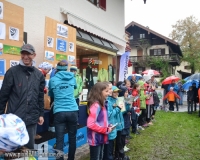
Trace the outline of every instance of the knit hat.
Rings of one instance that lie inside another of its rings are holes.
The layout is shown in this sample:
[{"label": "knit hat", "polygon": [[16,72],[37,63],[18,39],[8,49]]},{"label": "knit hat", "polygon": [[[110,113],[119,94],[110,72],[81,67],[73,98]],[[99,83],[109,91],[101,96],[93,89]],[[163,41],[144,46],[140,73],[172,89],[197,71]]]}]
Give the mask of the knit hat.
[{"label": "knit hat", "polygon": [[40,64],[38,68],[40,69],[47,70],[51,70],[53,66],[51,66],[53,65],[48,62],[44,62]]},{"label": "knit hat", "polygon": [[28,133],[26,129],[25,123],[20,118],[13,114],[4,114],[0,115],[0,150],[3,150],[8,152],[13,151],[22,146],[23,146],[28,143],[29,139],[29,137]]},{"label": "knit hat", "polygon": [[119,90],[120,88],[121,92],[119,92],[119,96],[117,97],[124,97],[125,92],[129,89],[125,86],[124,85],[120,85]]},{"label": "knit hat", "polygon": [[77,71],[77,66],[71,66],[70,69],[70,71]]}]

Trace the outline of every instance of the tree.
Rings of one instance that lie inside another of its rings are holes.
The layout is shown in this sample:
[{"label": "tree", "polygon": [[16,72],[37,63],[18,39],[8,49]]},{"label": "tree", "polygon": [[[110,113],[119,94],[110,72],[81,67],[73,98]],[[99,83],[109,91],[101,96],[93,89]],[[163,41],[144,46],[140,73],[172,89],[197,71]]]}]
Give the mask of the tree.
[{"label": "tree", "polygon": [[191,69],[191,73],[195,73],[195,71],[200,71],[200,29],[200,23],[194,16],[190,16],[185,19],[181,20],[178,20],[175,25],[172,25],[173,30],[172,31],[170,35],[171,38],[179,43],[183,54],[183,56],[182,60],[188,62]]}]

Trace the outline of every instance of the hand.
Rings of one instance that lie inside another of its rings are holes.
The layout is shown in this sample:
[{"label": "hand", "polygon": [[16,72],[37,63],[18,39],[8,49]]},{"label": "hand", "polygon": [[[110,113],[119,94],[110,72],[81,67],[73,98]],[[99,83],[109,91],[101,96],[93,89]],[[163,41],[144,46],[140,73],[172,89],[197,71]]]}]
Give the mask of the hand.
[{"label": "hand", "polygon": [[121,110],[123,108],[123,104],[119,104],[118,108],[119,107]]},{"label": "hand", "polygon": [[79,95],[83,94],[81,93],[80,91]]},{"label": "hand", "polygon": [[39,118],[38,124],[41,125],[43,124],[44,120],[44,119],[41,115]]}]

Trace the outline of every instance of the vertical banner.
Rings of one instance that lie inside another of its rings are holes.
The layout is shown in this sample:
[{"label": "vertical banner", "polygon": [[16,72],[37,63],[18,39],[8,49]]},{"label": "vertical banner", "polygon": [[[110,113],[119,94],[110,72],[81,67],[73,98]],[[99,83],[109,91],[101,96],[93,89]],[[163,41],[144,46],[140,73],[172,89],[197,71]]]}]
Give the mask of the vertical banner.
[{"label": "vertical banner", "polygon": [[120,63],[120,70],[119,77],[119,81],[124,81],[125,78],[127,73],[128,73],[128,66],[129,56],[130,52],[126,52],[121,56]]},{"label": "vertical banner", "polygon": [[157,92],[160,102],[159,105],[162,106],[163,106],[163,102],[164,94],[164,89],[160,88],[154,90]]}]

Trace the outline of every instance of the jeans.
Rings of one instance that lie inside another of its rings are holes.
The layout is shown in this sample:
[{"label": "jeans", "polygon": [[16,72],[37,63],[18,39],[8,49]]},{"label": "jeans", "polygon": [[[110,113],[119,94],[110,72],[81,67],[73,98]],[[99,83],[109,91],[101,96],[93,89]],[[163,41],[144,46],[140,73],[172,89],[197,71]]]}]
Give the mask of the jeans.
[{"label": "jeans", "polygon": [[180,96],[179,105],[183,105],[183,92],[180,91],[178,94]]},{"label": "jeans", "polygon": [[24,146],[27,147],[29,149],[34,149],[35,139],[36,132],[37,124],[32,124],[34,125],[30,125],[26,126],[27,131],[29,136],[29,142]]},{"label": "jeans", "polygon": [[114,158],[113,159],[114,145],[114,140],[109,140],[109,144],[105,144],[104,147],[104,149],[103,160],[113,160]]},{"label": "jeans", "polygon": [[[76,111],[67,111],[65,112],[58,112],[54,114],[54,121],[56,137],[56,149],[62,151],[63,151],[64,144],[64,140],[65,128],[67,128],[68,132],[69,149],[68,156],[68,160],[74,160],[75,153],[76,149],[76,136],[77,130],[78,112]],[[63,157],[62,157],[58,159],[61,160],[63,160]]]},{"label": "jeans", "polygon": [[102,145],[94,146],[90,146],[90,160],[102,160],[103,158],[104,144],[100,144]]},{"label": "jeans", "polygon": [[[195,112],[197,107],[196,101],[197,100],[193,101],[194,109]],[[193,109],[193,106],[192,107]]]},{"label": "jeans", "polygon": [[192,113],[193,111],[193,101],[188,101],[188,113]]},{"label": "jeans", "polygon": [[[136,133],[137,131],[138,117],[138,115],[134,112],[133,111],[131,117],[132,121],[132,125],[131,123],[132,127],[132,133]],[[134,117],[133,115],[134,113]]]},{"label": "jeans", "polygon": [[146,109],[141,109],[142,112],[138,119],[138,124],[141,126],[145,124],[146,122],[146,113],[147,115]]},{"label": "jeans", "polygon": [[179,111],[179,107],[178,100],[177,98],[175,99],[176,107],[177,111]]}]

